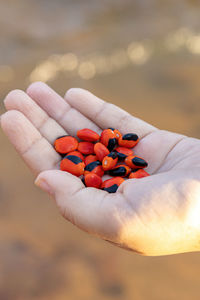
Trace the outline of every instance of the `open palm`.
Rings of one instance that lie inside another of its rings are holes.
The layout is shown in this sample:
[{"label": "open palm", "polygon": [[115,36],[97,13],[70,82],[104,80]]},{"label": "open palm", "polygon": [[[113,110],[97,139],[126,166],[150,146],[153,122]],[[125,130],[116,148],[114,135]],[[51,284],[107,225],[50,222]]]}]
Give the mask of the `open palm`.
[{"label": "open palm", "polygon": [[[5,100],[5,105],[8,111],[1,117],[1,126],[6,135],[32,171],[37,175],[36,184],[48,192],[54,197],[62,215],[68,220],[83,230],[102,238],[121,247],[135,251],[144,255],[161,255],[200,250],[200,140],[158,129],[131,115],[119,108],[96,97],[87,91],[80,89],[70,89],[64,99],[43,83],[34,83],[28,88],[27,93],[17,90],[10,92]],[[115,194],[110,194],[104,191],[93,188],[85,188],[80,179],[66,172],[59,171],[59,163],[61,159],[52,146],[55,139],[59,136],[67,134],[76,135],[77,130],[84,128],[89,128],[99,132],[108,127],[113,127],[118,129],[123,133],[133,132],[139,135],[141,140],[134,150],[135,154],[144,158],[149,164],[147,170],[152,176],[139,179],[128,180],[123,183]]]}]

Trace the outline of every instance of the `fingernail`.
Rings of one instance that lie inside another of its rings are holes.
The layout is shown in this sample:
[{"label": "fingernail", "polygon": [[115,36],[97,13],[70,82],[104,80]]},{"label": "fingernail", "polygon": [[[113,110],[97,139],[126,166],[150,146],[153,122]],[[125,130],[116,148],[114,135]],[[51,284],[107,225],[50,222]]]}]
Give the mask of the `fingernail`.
[{"label": "fingernail", "polygon": [[53,195],[53,192],[51,188],[47,182],[43,179],[39,179],[41,178],[37,179],[36,178],[35,185],[37,186],[43,190],[44,191],[51,195]]}]

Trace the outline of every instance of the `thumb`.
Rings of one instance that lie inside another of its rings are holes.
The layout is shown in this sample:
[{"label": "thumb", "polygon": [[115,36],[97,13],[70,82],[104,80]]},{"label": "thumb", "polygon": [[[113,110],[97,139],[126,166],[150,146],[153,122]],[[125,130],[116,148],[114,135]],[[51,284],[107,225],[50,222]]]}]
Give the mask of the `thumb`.
[{"label": "thumb", "polygon": [[100,236],[110,236],[111,232],[115,231],[113,227],[115,222],[112,222],[110,228],[108,225],[108,220],[110,221],[113,214],[112,210],[114,202],[118,199],[117,195],[109,194],[105,191],[90,187],[86,188],[79,177],[74,176],[69,173],[58,170],[48,170],[39,174],[34,183],[43,190],[47,192],[54,197],[56,203],[59,208],[61,213],[64,217],[75,225],[87,232]]},{"label": "thumb", "polygon": [[65,172],[58,170],[46,170],[48,171],[44,171],[39,174],[35,181],[35,185],[37,186],[49,194],[54,197],[56,197],[63,193],[67,194],[69,196],[81,189],[85,187],[84,186],[81,180],[75,176],[74,176],[67,172]]},{"label": "thumb", "polygon": [[40,173],[36,179],[34,184],[54,198],[55,201],[60,211],[64,218],[77,225],[78,220],[77,215],[79,214],[78,209],[78,199],[80,198],[79,193],[84,187],[83,183],[78,177],[74,176],[69,173],[58,170],[48,170]]}]

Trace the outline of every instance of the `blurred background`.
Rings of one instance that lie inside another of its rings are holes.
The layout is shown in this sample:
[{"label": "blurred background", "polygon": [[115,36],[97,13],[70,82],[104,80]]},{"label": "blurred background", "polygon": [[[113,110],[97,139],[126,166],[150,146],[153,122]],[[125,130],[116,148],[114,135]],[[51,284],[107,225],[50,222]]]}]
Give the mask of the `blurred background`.
[{"label": "blurred background", "polygon": [[[3,98],[12,89],[25,89],[32,81],[43,80],[62,95],[71,87],[80,87],[88,89],[100,97],[116,104],[157,127],[200,138],[200,17],[200,2],[196,0],[84,0],[0,0],[0,113],[4,113]],[[1,156],[0,161],[1,170],[0,177],[0,300],[110,300],[114,299],[155,300],[199,299],[200,257],[199,253],[192,253],[161,257],[144,257],[119,249],[80,231],[62,219],[52,201],[34,186],[33,177],[1,131],[0,133]]]}]

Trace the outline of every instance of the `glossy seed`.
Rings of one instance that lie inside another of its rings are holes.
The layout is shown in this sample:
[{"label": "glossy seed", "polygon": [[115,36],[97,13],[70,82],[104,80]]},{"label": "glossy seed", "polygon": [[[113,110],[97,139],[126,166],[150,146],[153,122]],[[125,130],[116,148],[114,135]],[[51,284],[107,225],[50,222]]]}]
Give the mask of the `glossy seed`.
[{"label": "glossy seed", "polygon": [[112,128],[108,128],[111,129],[115,134],[115,138],[118,140],[122,135],[120,131],[116,129]]},{"label": "glossy seed", "polygon": [[86,166],[85,167],[84,175],[86,175],[91,172],[92,173],[94,173],[101,177],[104,175],[104,171],[103,169],[100,161],[96,161],[92,162]]},{"label": "glossy seed", "polygon": [[85,141],[94,142],[98,141],[100,137],[96,132],[90,129],[86,128],[82,129],[78,131],[77,130],[77,134],[78,138],[79,138]]},{"label": "glossy seed", "polygon": [[115,129],[114,128],[115,137],[118,141],[121,136],[122,138],[122,135],[119,130]]},{"label": "glossy seed", "polygon": [[146,170],[140,169],[138,170],[134,171],[136,172],[131,172],[129,176],[129,179],[136,178],[140,178],[150,176],[150,174],[145,171]]},{"label": "glossy seed", "polygon": [[136,134],[132,133],[127,133],[129,134],[126,134],[119,138],[118,142],[119,146],[122,146],[128,148],[132,148],[139,142],[139,138]]},{"label": "glossy seed", "polygon": [[71,136],[65,135],[67,136],[62,136],[57,138],[54,143],[54,147],[57,152],[61,154],[66,154],[77,149],[78,147],[78,143],[77,139]]},{"label": "glossy seed", "polygon": [[135,169],[139,168],[138,169],[147,167],[148,165],[148,164],[143,158],[136,156],[129,156],[125,159],[125,163],[130,167],[134,169],[137,168]]},{"label": "glossy seed", "polygon": [[85,163],[85,165],[87,165],[92,162],[99,160],[98,159],[96,155],[91,155],[93,154],[86,156],[84,161]]},{"label": "glossy seed", "polygon": [[101,134],[100,138],[100,142],[105,145],[108,149],[110,151],[112,151],[115,147],[117,143],[117,142],[114,131],[111,129],[105,129]]},{"label": "glossy seed", "polygon": [[71,155],[66,155],[62,161],[60,163],[60,168],[62,171],[66,171],[74,175],[79,177],[80,176],[84,174],[84,170],[85,166],[84,162],[77,156]]},{"label": "glossy seed", "polygon": [[118,161],[117,153],[116,152],[112,152],[105,157],[104,158],[102,162],[102,166],[105,172],[106,171],[110,170],[115,167]]},{"label": "glossy seed", "polygon": [[119,161],[120,160],[124,160],[127,156],[133,155],[133,150],[129,148],[123,147],[117,147],[115,150],[118,156]]},{"label": "glossy seed", "polygon": [[131,172],[131,168],[129,166],[123,165],[118,165],[116,166],[112,169],[109,171],[109,175],[114,176],[126,177]]},{"label": "glossy seed", "polygon": [[78,156],[83,162],[84,160],[84,156],[82,155],[83,154],[78,151],[73,151],[71,152],[70,152],[66,155],[71,155]]},{"label": "glossy seed", "polygon": [[94,144],[91,142],[79,142],[78,147],[78,152],[79,150],[82,154],[86,155],[93,154],[94,152]]},{"label": "glossy seed", "polygon": [[102,161],[104,157],[108,155],[110,153],[108,149],[107,150],[106,146],[99,142],[95,144],[94,147],[94,151],[99,161]]},{"label": "glossy seed", "polygon": [[100,188],[102,184],[102,180],[101,177],[94,173],[89,173],[85,175],[83,180],[84,184],[88,187]]},{"label": "glossy seed", "polygon": [[125,180],[123,178],[119,177],[114,177],[116,178],[112,178],[104,181],[101,186],[102,189],[110,193],[115,193],[122,182],[123,183]]}]

